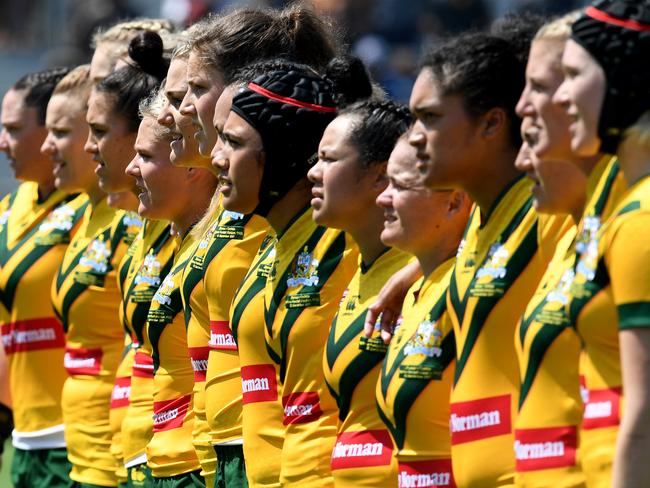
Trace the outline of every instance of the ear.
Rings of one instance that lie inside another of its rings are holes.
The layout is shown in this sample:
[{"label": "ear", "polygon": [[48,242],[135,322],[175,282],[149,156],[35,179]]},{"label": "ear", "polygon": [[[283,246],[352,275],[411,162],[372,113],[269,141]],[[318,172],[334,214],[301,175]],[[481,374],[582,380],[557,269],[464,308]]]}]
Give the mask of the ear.
[{"label": "ear", "polygon": [[490,110],[482,116],[482,133],[483,137],[490,139],[498,136],[502,131],[507,130],[508,124],[508,118],[504,110],[499,107],[497,107]]},{"label": "ear", "polygon": [[448,200],[447,207],[447,212],[449,217],[453,217],[460,212],[466,207],[466,202],[468,198],[465,192],[457,190],[453,190]]},{"label": "ear", "polygon": [[378,163],[373,165],[372,184],[373,189],[378,192],[382,192],[386,187],[388,182],[387,175],[387,160],[386,162]]}]

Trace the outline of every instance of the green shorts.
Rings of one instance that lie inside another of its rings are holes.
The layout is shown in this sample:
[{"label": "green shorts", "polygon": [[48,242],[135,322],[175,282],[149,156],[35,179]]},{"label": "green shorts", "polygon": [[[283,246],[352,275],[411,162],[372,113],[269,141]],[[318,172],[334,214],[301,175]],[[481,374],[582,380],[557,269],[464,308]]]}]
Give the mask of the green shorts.
[{"label": "green shorts", "polygon": [[11,469],[11,479],[15,488],[71,488],[78,485],[68,477],[72,466],[68,460],[66,448],[30,450],[22,450],[15,447]]},{"label": "green shorts", "polygon": [[150,486],[157,488],[205,488],[205,483],[203,478],[200,474],[200,469],[192,472],[170,477],[160,478],[152,477],[153,482]]},{"label": "green shorts", "polygon": [[150,468],[147,467],[146,462],[141,464],[137,465],[127,468],[127,482],[124,484],[125,488],[129,488],[150,487],[153,485],[153,479]]},{"label": "green shorts", "polygon": [[217,455],[217,464],[214,488],[247,488],[248,484],[246,474],[244,457],[243,452],[243,447],[240,445],[229,446],[215,445],[214,448]]}]

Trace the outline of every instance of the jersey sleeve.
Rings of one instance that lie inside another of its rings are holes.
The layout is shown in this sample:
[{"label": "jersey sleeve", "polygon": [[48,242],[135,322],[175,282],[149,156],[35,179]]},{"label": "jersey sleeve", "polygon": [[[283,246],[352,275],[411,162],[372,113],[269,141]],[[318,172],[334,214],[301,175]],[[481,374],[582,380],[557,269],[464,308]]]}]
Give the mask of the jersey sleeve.
[{"label": "jersey sleeve", "polygon": [[621,218],[618,224],[615,220],[606,240],[605,263],[609,273],[612,292],[619,318],[619,326],[621,330],[650,326],[650,212],[640,212],[629,216]]}]

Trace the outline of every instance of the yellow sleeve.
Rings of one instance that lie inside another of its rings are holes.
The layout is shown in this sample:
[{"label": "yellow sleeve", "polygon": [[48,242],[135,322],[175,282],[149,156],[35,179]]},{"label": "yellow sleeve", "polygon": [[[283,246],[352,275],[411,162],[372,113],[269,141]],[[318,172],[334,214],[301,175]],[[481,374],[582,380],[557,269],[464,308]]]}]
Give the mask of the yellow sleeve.
[{"label": "yellow sleeve", "polygon": [[614,221],[613,225],[606,240],[605,263],[609,274],[613,298],[617,308],[619,319],[619,326],[621,330],[640,327],[650,327],[650,213],[642,212],[635,212],[634,214],[621,218],[619,222]]}]

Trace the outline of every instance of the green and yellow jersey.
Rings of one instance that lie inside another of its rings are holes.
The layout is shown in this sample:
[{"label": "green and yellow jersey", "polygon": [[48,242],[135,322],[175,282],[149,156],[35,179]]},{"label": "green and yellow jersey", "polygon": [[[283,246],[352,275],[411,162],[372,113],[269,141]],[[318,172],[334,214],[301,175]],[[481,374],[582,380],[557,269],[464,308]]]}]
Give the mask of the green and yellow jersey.
[{"label": "green and yellow jersey", "polygon": [[193,367],[195,372],[194,395],[195,422],[193,438],[196,451],[202,466],[202,475],[209,480],[214,476],[216,465],[215,445],[223,444],[232,445],[241,444],[241,384],[237,347],[229,327],[229,309],[235,292],[252,261],[263,237],[266,224],[260,217],[229,212],[218,206],[212,222],[198,244],[183,275],[182,295],[187,324],[188,344]]},{"label": "green and yellow jersey", "polygon": [[375,261],[367,266],[360,262],[357,271],[348,286],[331,326],[323,358],[323,367],[327,386],[337,403],[339,420],[336,441],[331,457],[332,475],[336,486],[385,486],[394,485],[397,478],[397,467],[389,434],[377,410],[374,394],[387,347],[382,342],[365,340],[364,325],[368,308],[375,300],[388,279],[408,263],[410,256],[396,249],[386,249]]},{"label": "green and yellow jersey", "polygon": [[312,209],[309,207],[297,214],[277,240],[275,258],[265,290],[265,333],[269,355],[279,366],[279,377],[284,416],[285,435],[281,459],[280,484],[302,483],[311,487],[333,487],[330,460],[337,429],[337,406],[326,386],[322,364],[322,359],[330,325],[347,285],[356,271],[358,252],[355,245],[345,233],[315,225],[312,218]]},{"label": "green and yellow jersey", "polygon": [[578,433],[582,418],[582,405],[578,372],[581,349],[581,340],[569,318],[568,311],[572,306],[569,292],[574,275],[576,226],[571,217],[566,217],[564,226],[559,234],[556,251],[515,332],[515,346],[519,362],[520,378],[520,388],[518,410],[515,420],[516,485],[523,487],[579,487],[585,485],[585,478],[578,461],[579,438]]},{"label": "green and yellow jersey", "polygon": [[538,252],[548,247],[546,239],[556,239],[558,219],[547,219],[541,225],[532,207],[531,182],[522,176],[505,188],[486,216],[482,217],[478,208],[474,209],[459,249],[447,296],[447,307],[454,329],[456,344],[456,367],[450,407],[450,421],[454,478],[460,486],[496,486],[513,482],[515,467],[513,424],[518,402],[519,374],[514,342],[515,327],[534,292],[553,253]]},{"label": "green and yellow jersey", "polygon": [[[579,231],[576,243],[576,262],[573,282],[570,290],[572,303],[569,312],[572,323],[582,338],[583,353],[580,368],[584,409],[580,439],[580,462],[587,479],[587,486],[610,486],[617,433],[623,405],[618,338],[620,323],[616,305],[623,302],[615,300],[613,296],[612,272],[629,271],[630,267],[624,264],[636,260],[635,266],[640,273],[645,263],[635,243],[642,244],[638,238],[626,242],[627,249],[623,251],[620,245],[615,249],[610,249],[612,233],[605,237],[611,231],[605,231],[603,222],[619,220],[617,214],[623,211],[626,205],[621,200],[626,191],[624,180],[616,159],[605,157],[597,166],[590,176],[589,183],[590,194],[584,215],[579,225]],[[638,287],[637,292],[643,294],[644,288],[634,273],[629,278],[629,285]],[[619,256],[615,269],[610,264],[612,256]]]},{"label": "green and yellow jersey", "polygon": [[63,388],[62,405],[69,459],[73,466],[70,476],[74,481],[105,486],[116,486],[116,472],[117,463],[110,450],[112,436],[109,423],[109,413],[114,379],[124,346],[124,333],[119,321],[117,311],[121,299],[117,285],[116,270],[130,243],[129,224],[125,220],[125,212],[111,209],[104,199],[85,210],[82,224],[67,249],[52,285],[52,299],[55,311],[66,331],[66,351],[64,357],[64,365],[69,375]]},{"label": "green and yellow jersey", "polygon": [[[127,408],[121,420],[122,452],[123,464],[126,469],[146,462],[145,449],[152,435],[153,395],[153,366],[150,349],[145,347],[145,327],[147,315],[151,301],[163,278],[170,271],[176,244],[172,236],[169,221],[145,221],[141,230],[122,261],[118,273],[122,302],[119,310],[120,320],[127,334],[131,339],[129,358],[122,362],[120,368],[130,362],[131,368],[124,372],[124,383],[128,382],[128,399],[122,401]],[[114,394],[127,391],[126,386],[118,385],[118,379],[122,377],[118,369]]]},{"label": "green and yellow jersey", "polygon": [[196,240],[190,232],[182,240],[175,255],[171,271],[166,275],[151,302],[147,320],[147,333],[152,353],[154,377],[153,382],[153,435],[146,448],[147,462],[154,477],[163,478],[175,476],[197,470],[200,466],[192,442],[192,433],[194,420],[193,399],[194,373],[188,349],[187,335],[181,295],[182,274],[194,251]]},{"label": "green and yellow jersey", "polygon": [[455,259],[450,259],[440,265],[427,277],[416,282],[409,291],[404,302],[402,320],[396,330],[381,368],[381,372],[376,387],[377,408],[383,421],[388,428],[397,451],[396,456],[398,463],[397,487],[424,486],[455,486],[452,472],[449,421],[449,397],[453,378],[455,350],[454,334],[446,312],[446,293]]},{"label": "green and yellow jersey", "polygon": [[[54,313],[50,298],[51,283],[71,238],[79,228],[88,200],[86,196],[70,197],[59,191],[54,192],[44,199],[39,200],[37,183],[27,182],[20,185],[18,189],[0,202],[0,320],[3,345],[7,360],[8,378],[12,398],[15,429],[12,434],[14,446],[23,450],[56,448],[65,447],[64,431],[61,409],[61,393],[67,374],[63,366],[65,337],[62,325]],[[46,381],[42,380],[44,371],[48,372]]]},{"label": "green and yellow jersey", "polygon": [[242,424],[243,450],[246,461],[246,470],[249,486],[254,487],[279,488],[279,481],[284,430],[283,425],[283,410],[278,391],[278,367],[269,357],[264,337],[264,292],[266,281],[275,258],[275,235],[270,231],[262,243],[252,264],[235,295],[230,310],[230,325],[234,339],[238,346],[242,386]]}]

